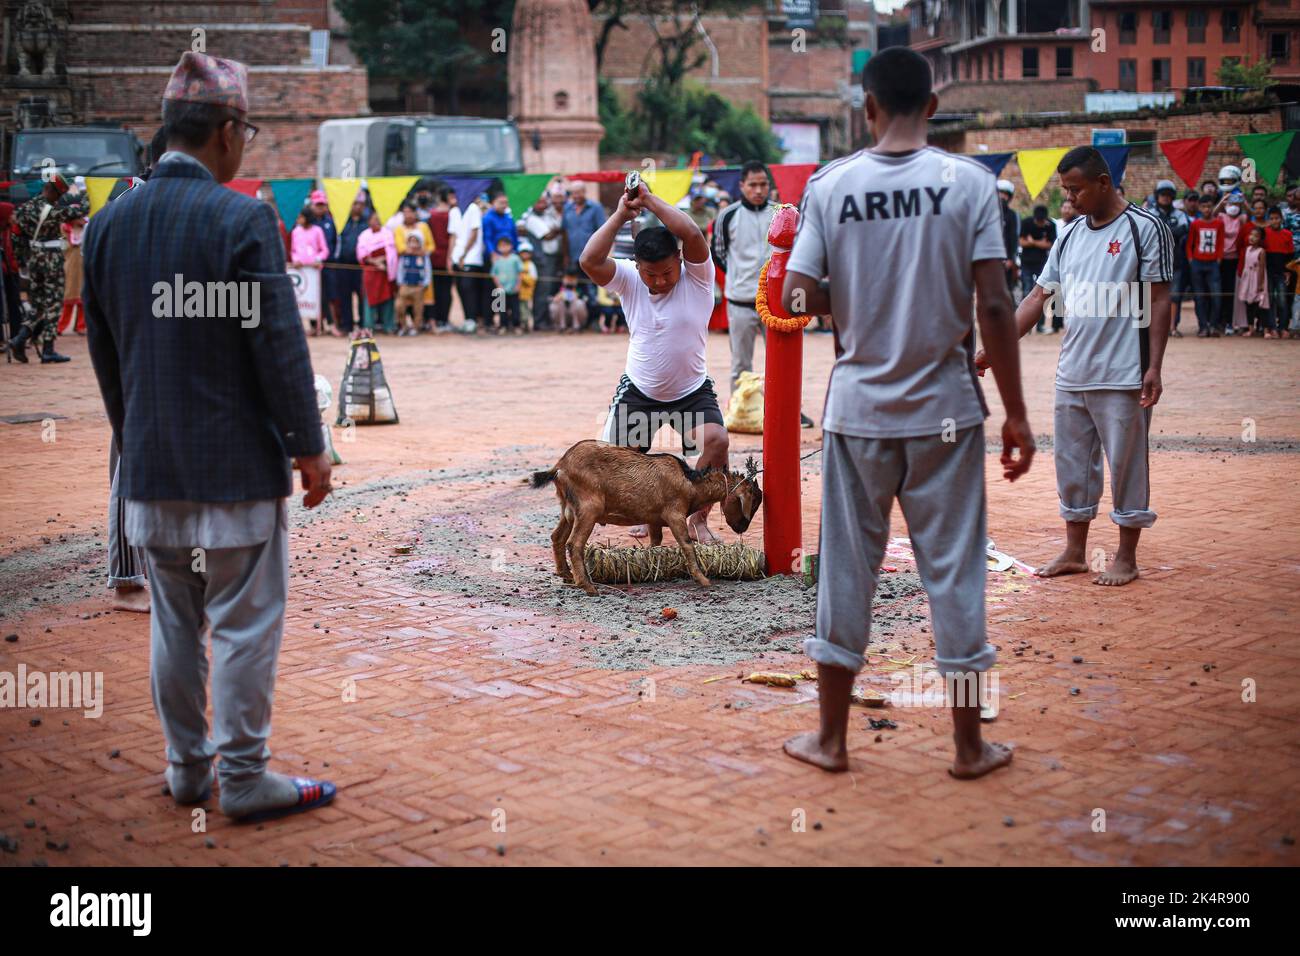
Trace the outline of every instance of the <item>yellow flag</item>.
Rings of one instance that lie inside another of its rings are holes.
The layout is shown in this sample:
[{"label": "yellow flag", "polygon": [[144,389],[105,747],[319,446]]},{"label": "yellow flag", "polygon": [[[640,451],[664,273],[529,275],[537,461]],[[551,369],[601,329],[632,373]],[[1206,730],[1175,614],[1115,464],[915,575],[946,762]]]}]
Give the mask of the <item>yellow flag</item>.
[{"label": "yellow flag", "polygon": [[1068,147],[1052,147],[1017,151],[1016,158],[1031,201],[1035,199],[1043,189],[1055,171],[1058,164],[1068,151]]},{"label": "yellow flag", "polygon": [[361,187],[361,181],[357,179],[340,179],[326,178],[321,181],[327,197],[328,207],[336,227],[340,232],[349,218],[351,206]]},{"label": "yellow flag", "polygon": [[417,181],[418,177],[408,176],[406,177],[376,177],[368,179],[368,186],[373,204],[382,222],[386,222],[397,210],[401,202]]},{"label": "yellow flag", "polygon": [[115,177],[86,177],[86,191],[89,203],[91,217],[100,210],[107,202],[114,187],[120,180]]},{"label": "yellow flag", "polygon": [[657,170],[647,173],[645,177],[648,186],[652,193],[673,206],[686,195],[690,188],[695,169],[690,168],[679,170]]}]

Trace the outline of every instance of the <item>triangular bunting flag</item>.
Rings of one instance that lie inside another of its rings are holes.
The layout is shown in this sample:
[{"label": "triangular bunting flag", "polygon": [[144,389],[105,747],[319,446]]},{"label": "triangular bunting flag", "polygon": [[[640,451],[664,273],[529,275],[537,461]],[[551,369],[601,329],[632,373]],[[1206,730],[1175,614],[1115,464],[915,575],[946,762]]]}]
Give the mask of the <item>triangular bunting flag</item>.
[{"label": "triangular bunting flag", "polygon": [[1010,152],[1002,153],[983,153],[969,154],[968,158],[974,159],[987,167],[996,176],[1000,176],[1007,163],[1014,154]]},{"label": "triangular bunting flag", "polygon": [[1050,147],[1045,148],[1017,151],[1016,157],[1030,200],[1037,198],[1055,171],[1061,159],[1069,150],[1065,147]]},{"label": "triangular bunting flag", "polygon": [[1096,147],[1107,163],[1111,174],[1112,184],[1118,184],[1122,183],[1131,146],[1127,144],[1116,144]]},{"label": "triangular bunting flag", "polygon": [[798,206],[801,199],[803,190],[809,178],[818,168],[818,163],[808,164],[778,164],[769,167],[781,202]]},{"label": "triangular bunting flag", "polygon": [[387,222],[397,211],[399,207],[419,178],[414,176],[404,177],[372,177],[367,180],[372,203],[382,222]]},{"label": "triangular bunting flag", "polygon": [[551,180],[555,178],[555,174],[547,173],[537,173],[533,174],[518,174],[504,175],[500,177],[507,196],[508,203],[513,216],[517,221],[523,218],[542,193]]},{"label": "triangular bunting flag", "polygon": [[120,180],[116,177],[86,177],[86,191],[90,207],[90,216],[95,215],[107,203],[114,188]]},{"label": "triangular bunting flag", "polygon": [[1295,134],[1294,129],[1283,132],[1241,135],[1235,137],[1249,161],[1255,165],[1255,175],[1253,180],[1248,176],[1247,171],[1243,168],[1243,181],[1247,183],[1260,183],[1272,189]]},{"label": "triangular bunting flag", "polygon": [[302,209],[313,187],[314,179],[278,179],[266,181],[273,193],[278,212],[287,229],[292,230],[295,225],[297,216]]},{"label": "triangular bunting flag", "polygon": [[715,168],[702,170],[707,180],[711,179],[717,182],[720,189],[728,194],[733,201],[739,200],[740,192],[741,172],[739,168],[730,167],[728,168]]},{"label": "triangular bunting flag", "polygon": [[491,184],[491,178],[465,177],[443,177],[443,181],[457,196],[458,207],[463,210],[480,195],[488,189]]},{"label": "triangular bunting flag", "polygon": [[258,191],[263,184],[263,180],[259,179],[241,179],[237,178],[231,180],[224,185],[251,198],[257,198]]},{"label": "triangular bunting flag", "polygon": [[690,189],[694,173],[693,168],[665,170],[656,169],[647,171],[644,176],[647,185],[652,193],[662,199],[670,205],[674,205],[684,197]]},{"label": "triangular bunting flag", "polygon": [[351,207],[361,188],[361,182],[357,179],[340,179],[326,178],[321,181],[327,197],[328,207],[336,227],[341,230],[343,226],[349,219]]},{"label": "triangular bunting flag", "polygon": [[1198,185],[1212,142],[1212,137],[1202,137],[1163,141],[1158,144],[1176,173],[1190,189],[1197,189]]}]

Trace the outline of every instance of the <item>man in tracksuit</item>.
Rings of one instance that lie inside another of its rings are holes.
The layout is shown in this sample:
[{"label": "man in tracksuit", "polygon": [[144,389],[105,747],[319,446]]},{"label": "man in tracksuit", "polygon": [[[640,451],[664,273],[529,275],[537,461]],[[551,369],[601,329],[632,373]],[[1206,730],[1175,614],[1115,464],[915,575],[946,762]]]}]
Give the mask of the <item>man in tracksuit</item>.
[{"label": "man in tracksuit", "polygon": [[713,259],[726,276],[725,295],[731,354],[730,389],[734,392],[740,373],[752,370],[755,339],[764,335],[764,327],[755,307],[759,273],[769,253],[768,231],[777,206],[769,200],[770,185],[765,166],[759,161],[749,161],[741,168],[740,201],[728,206],[715,220],[712,244]]}]

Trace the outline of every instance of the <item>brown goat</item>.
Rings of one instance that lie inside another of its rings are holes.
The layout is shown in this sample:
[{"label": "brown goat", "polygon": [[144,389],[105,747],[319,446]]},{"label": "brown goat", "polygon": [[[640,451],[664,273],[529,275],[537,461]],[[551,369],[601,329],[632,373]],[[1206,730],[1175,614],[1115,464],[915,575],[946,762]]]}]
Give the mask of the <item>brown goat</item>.
[{"label": "brown goat", "polygon": [[595,524],[631,525],[644,524],[649,528],[651,546],[661,544],[663,526],[667,524],[682,551],[692,578],[703,587],[711,584],[699,566],[694,544],[687,534],[687,517],[707,505],[720,502],[728,525],[738,533],[744,533],[762,501],[762,493],[754,479],[757,472],[751,457],[746,474],[709,467],[698,471],[673,454],[652,454],[595,440],[584,440],[569,448],[553,469],[533,473],[531,487],[539,488],[554,481],[561,509],[560,521],[551,536],[558,575],[594,596],[596,589],[586,572],[583,552]]}]

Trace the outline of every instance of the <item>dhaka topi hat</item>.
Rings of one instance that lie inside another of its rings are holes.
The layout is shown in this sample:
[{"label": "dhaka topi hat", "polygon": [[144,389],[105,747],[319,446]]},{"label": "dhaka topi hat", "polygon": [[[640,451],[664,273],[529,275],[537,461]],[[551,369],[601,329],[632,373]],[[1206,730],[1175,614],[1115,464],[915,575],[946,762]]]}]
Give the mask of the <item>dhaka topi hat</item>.
[{"label": "dhaka topi hat", "polygon": [[247,66],[237,61],[214,57],[204,53],[186,51],[182,56],[168,83],[163,96],[164,100],[173,100],[227,107],[244,113],[248,112],[247,91]]}]

